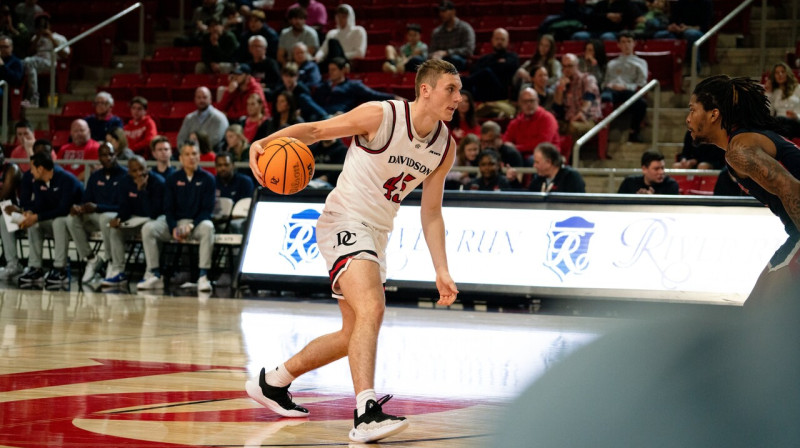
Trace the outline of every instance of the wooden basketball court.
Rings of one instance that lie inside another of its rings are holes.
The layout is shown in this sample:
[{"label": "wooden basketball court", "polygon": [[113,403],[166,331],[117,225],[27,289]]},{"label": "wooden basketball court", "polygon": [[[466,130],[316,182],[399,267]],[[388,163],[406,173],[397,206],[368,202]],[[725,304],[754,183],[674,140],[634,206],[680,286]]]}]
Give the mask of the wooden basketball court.
[{"label": "wooden basketball court", "polygon": [[[332,300],[285,298],[252,300],[94,292],[89,289],[78,292],[0,289],[0,323],[2,338],[0,362],[0,447],[280,447],[350,446],[347,434],[351,427],[355,402],[345,359],[297,379],[292,388],[296,401],[310,409],[310,417],[299,419],[280,418],[249,399],[242,388],[247,378],[255,376],[262,366],[273,367],[315,337],[339,326],[338,308]],[[484,312],[405,306],[389,306],[379,344],[376,393],[395,395],[386,405],[387,412],[409,417],[410,429],[381,443],[393,447],[488,447],[495,417],[532,381],[556,361],[619,324],[620,319],[534,315],[528,313]]]}]

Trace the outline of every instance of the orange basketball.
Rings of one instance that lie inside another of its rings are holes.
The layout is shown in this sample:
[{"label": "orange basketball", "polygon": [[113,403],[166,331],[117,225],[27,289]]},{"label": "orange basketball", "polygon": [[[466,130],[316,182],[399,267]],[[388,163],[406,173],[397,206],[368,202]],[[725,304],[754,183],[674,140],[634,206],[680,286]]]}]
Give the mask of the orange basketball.
[{"label": "orange basketball", "polygon": [[259,169],[263,176],[264,185],[275,193],[285,195],[293,194],[305,188],[309,183],[314,173],[315,167],[313,154],[303,142],[291,137],[283,137],[271,141],[267,144],[257,161]]}]

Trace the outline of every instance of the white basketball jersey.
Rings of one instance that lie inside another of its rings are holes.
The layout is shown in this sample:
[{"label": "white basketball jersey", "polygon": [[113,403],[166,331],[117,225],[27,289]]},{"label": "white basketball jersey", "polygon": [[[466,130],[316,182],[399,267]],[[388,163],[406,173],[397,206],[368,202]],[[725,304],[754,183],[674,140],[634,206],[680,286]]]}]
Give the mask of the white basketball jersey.
[{"label": "white basketball jersey", "polygon": [[325,210],[344,215],[348,218],[362,221],[378,229],[390,231],[402,200],[442,163],[451,147],[449,132],[445,124],[440,120],[429,136],[421,137],[416,134],[411,123],[409,104],[404,101],[391,100],[379,103],[383,106],[383,119],[377,133],[372,141],[365,141],[365,136],[354,136],[349,147],[343,170],[334,190],[327,196]]}]

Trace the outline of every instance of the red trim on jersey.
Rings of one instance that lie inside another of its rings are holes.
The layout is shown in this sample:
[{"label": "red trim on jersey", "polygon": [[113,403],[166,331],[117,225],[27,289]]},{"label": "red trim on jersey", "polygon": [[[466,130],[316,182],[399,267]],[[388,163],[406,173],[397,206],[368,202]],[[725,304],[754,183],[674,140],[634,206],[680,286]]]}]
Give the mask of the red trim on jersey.
[{"label": "red trim on jersey", "polygon": [[439,135],[443,125],[441,121],[438,121],[438,126],[433,137],[430,141],[426,147],[427,148],[428,148],[434,144],[436,140]]},{"label": "red trim on jersey", "polygon": [[450,148],[450,146],[452,139],[447,132],[446,137],[447,137],[447,141],[446,146],[441,159],[437,167],[443,165],[441,164],[445,161]]},{"label": "red trim on jersey", "polygon": [[393,134],[395,129],[396,117],[396,112],[395,107],[393,103],[389,102],[390,107],[391,105],[392,117],[392,127],[391,132],[389,138],[386,143],[381,149],[373,150],[361,144],[360,140],[358,136],[354,136],[356,146],[371,154],[378,154],[384,152],[389,146],[392,140]]},{"label": "red trim on jersey", "polygon": [[412,143],[414,139],[412,134],[411,127],[410,112],[409,105],[407,101],[404,101],[405,116],[407,125],[407,134],[409,139]]},{"label": "red trim on jersey", "polygon": [[369,250],[361,250],[345,255],[336,260],[337,261],[333,264],[333,268],[328,272],[332,283],[336,277],[339,273],[347,264],[349,260],[355,256],[360,253],[365,252],[377,257],[377,253],[373,251]]}]

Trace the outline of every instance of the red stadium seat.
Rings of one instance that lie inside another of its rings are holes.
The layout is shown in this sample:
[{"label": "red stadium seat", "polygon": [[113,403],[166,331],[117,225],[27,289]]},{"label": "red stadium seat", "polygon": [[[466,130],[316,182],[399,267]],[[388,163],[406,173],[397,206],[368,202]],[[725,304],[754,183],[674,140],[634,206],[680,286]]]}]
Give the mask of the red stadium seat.
[{"label": "red stadium seat", "polygon": [[60,147],[65,144],[69,142],[70,134],[69,130],[57,130],[53,132],[51,142],[53,147],[57,152]]}]

